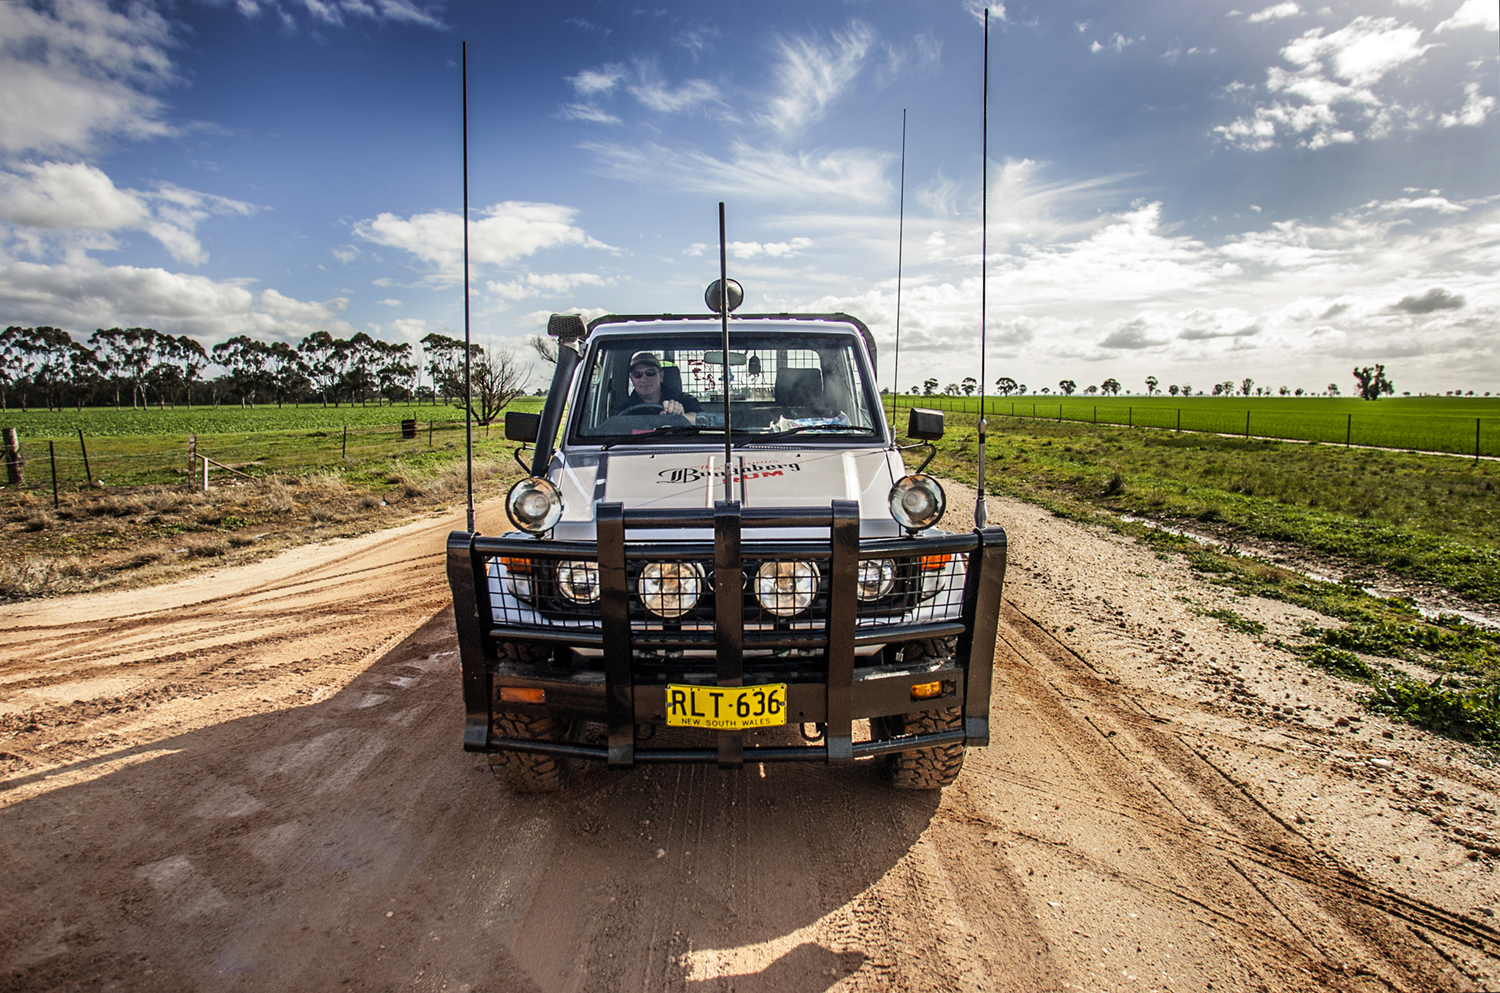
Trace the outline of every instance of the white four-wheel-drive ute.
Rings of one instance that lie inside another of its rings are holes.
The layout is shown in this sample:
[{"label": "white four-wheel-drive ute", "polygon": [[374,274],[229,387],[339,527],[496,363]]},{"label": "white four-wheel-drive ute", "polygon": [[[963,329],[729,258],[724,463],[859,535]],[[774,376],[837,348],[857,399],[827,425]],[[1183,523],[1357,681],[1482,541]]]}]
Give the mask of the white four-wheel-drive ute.
[{"label": "white four-wheel-drive ute", "polygon": [[[748,762],[879,762],[900,788],[941,788],[957,778],[966,747],[988,745],[992,664],[1006,558],[1006,534],[999,526],[954,533],[940,529],[946,497],[934,478],[905,468],[876,386],[873,337],[861,320],[842,314],[709,315],[552,317],[559,359],[541,414],[508,413],[506,437],[535,446],[528,477],[511,489],[506,508],[518,531],[496,536],[454,531],[447,546],[466,709],[464,748],[482,753],[521,790],[555,790],[578,760],[596,760],[620,770],[642,763],[705,762],[732,769]],[[921,447],[942,435],[942,413],[913,409],[907,434]]]}]

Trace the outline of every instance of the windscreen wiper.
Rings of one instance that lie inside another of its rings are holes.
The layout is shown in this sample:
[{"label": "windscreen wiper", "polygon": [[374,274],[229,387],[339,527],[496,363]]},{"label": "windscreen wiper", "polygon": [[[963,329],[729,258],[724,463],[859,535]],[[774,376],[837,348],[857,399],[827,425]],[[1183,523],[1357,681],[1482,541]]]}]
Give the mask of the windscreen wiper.
[{"label": "windscreen wiper", "polygon": [[[694,424],[680,424],[676,425],[664,425],[652,430],[626,436],[618,436],[600,446],[606,450],[617,445],[629,444],[669,437],[697,434],[706,430],[715,433],[722,433],[722,428],[701,426]],[[744,432],[737,430],[731,433],[738,435]]]},{"label": "windscreen wiper", "polygon": [[807,431],[826,431],[831,432],[852,431],[873,434],[873,429],[856,425],[842,424],[810,424],[801,425],[773,433],[751,435],[744,443],[753,442],[757,443],[778,440]]}]

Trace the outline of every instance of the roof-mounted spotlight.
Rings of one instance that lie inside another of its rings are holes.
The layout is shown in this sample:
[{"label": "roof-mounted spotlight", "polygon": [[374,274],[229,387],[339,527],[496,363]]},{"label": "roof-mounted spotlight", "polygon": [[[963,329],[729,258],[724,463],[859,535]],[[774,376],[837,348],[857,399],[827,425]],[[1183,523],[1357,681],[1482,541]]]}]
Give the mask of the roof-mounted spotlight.
[{"label": "roof-mounted spotlight", "polygon": [[[722,306],[720,280],[715,279],[707,288],[704,299],[710,311],[715,314],[722,314]],[[728,311],[733,313],[743,302],[744,292],[742,286],[736,280],[728,279]]]}]

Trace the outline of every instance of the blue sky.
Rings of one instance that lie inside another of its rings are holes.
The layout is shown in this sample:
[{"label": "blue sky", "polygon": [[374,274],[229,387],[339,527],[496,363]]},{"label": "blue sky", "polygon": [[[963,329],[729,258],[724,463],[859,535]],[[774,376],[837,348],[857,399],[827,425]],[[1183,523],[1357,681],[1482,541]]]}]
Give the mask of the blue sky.
[{"label": "blue sky", "polygon": [[[477,339],[519,351],[551,312],[701,312],[703,287],[717,275],[717,201],[727,201],[731,273],[747,287],[746,311],[848,310],[876,331],[887,386],[894,364],[902,109],[908,111],[900,388],[932,376],[944,383],[979,374],[982,6],[965,0],[799,4],[429,3],[422,0],[248,0],[202,3],[0,0],[0,322],[56,325],[82,338],[97,327],[142,325],[215,343],[238,334],[295,342],[316,329],[415,341],[430,331],[462,335],[459,50],[468,40],[473,326]],[[1350,391],[1352,366],[1384,362],[1399,391],[1500,390],[1500,32],[1494,0],[1407,0],[1319,5],[1287,3],[1012,3],[991,5],[987,379],[1008,375],[1035,388],[1071,378],[1082,387],[1112,376],[1139,393],[1147,375],[1200,388],[1227,380]]]}]

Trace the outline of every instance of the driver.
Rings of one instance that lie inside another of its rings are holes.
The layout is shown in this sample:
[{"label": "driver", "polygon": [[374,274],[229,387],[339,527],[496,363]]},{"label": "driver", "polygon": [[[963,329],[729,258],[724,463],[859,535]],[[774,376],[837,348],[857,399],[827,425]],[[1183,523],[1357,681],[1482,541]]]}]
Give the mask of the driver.
[{"label": "driver", "polygon": [[661,406],[663,414],[684,416],[689,422],[695,422],[697,413],[703,408],[697,399],[680,391],[667,392],[664,385],[664,378],[660,362],[653,353],[642,351],[632,357],[629,376],[633,388],[626,400],[626,408],[644,404]]}]

